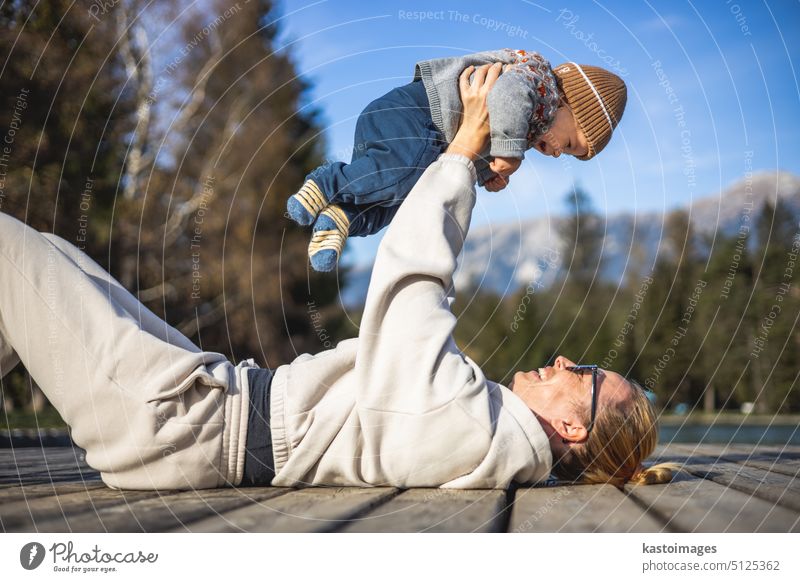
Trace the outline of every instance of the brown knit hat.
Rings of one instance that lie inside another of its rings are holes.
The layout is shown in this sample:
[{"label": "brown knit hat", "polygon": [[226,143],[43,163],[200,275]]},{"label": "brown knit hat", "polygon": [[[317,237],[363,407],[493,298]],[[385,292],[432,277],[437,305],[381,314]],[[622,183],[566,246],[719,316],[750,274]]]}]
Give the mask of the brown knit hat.
[{"label": "brown knit hat", "polygon": [[553,68],[559,89],[573,113],[579,126],[587,139],[589,151],[586,156],[576,156],[581,160],[589,160],[602,150],[608,143],[614,130],[621,120],[627,102],[627,90],[624,81],[616,75],[602,68],[590,65],[579,65],[573,62],[567,62]]}]

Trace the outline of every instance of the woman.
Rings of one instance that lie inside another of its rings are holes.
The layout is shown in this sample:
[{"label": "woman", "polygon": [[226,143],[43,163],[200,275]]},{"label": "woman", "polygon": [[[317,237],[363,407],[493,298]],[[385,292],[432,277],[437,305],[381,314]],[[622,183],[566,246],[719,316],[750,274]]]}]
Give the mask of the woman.
[{"label": "woman", "polygon": [[449,308],[453,295],[452,277],[475,203],[475,159],[488,140],[486,97],[501,68],[496,67],[465,70],[459,80],[464,113],[460,129],[444,154],[428,168],[400,208],[381,245],[372,276],[359,336],[318,355],[304,355],[274,371],[258,368],[252,360],[233,365],[222,354],[203,351],[147,309],[86,255],[61,238],[35,231],[8,216],[0,215],[0,374],[6,374],[20,359],[72,430],[73,440],[86,450],[86,460],[111,488],[178,489],[252,485],[372,485],[498,488],[541,481],[553,471],[563,477],[615,483],[665,481],[671,474],[664,468],[643,469],[641,464],[656,444],[655,415],[642,390],[610,371],[589,373],[560,356],[551,367],[516,374],[510,389],[487,380],[477,365],[458,350],[451,336],[456,320]]}]

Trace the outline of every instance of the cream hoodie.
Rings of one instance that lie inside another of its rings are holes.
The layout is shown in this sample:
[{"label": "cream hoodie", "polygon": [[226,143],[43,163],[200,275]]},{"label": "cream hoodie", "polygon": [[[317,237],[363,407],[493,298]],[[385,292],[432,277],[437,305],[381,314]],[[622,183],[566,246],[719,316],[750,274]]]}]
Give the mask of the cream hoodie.
[{"label": "cream hoodie", "polygon": [[452,335],[457,320],[449,308],[454,298],[452,276],[468,230],[475,199],[475,167],[466,157],[445,153],[429,167],[400,207],[380,246],[373,271],[358,338],[342,341],[336,348],[314,355],[305,354],[277,369],[271,389],[271,417],[276,476],[271,483],[276,486],[321,485],[475,488],[506,488],[511,481],[530,483],[547,479],[553,461],[547,437],[535,416],[512,391],[485,378],[479,366],[458,349]]}]

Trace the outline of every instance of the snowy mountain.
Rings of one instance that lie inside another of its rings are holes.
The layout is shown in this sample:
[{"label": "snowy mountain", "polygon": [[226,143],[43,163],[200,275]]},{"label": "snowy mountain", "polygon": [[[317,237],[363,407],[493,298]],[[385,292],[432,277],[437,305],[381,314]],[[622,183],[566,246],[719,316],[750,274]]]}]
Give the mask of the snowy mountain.
[{"label": "snowy mountain", "polygon": [[[511,224],[494,224],[472,230],[467,237],[455,279],[457,289],[472,285],[504,295],[530,284],[546,286],[553,282],[562,268],[563,241],[559,238],[560,217],[545,217]],[[800,177],[787,172],[758,172],[737,181],[716,195],[698,199],[686,209],[698,234],[712,234],[716,231],[730,236],[738,231],[744,212],[756,217],[767,200],[775,201],[778,196],[788,203],[796,212],[800,212]],[[653,212],[619,213],[602,217],[605,236],[602,249],[603,261],[602,278],[616,282],[627,275],[641,273],[650,269],[661,247],[668,213]],[[362,305],[365,298],[371,270],[370,266],[354,269],[350,274],[348,287],[342,291],[342,301],[349,306]]]}]

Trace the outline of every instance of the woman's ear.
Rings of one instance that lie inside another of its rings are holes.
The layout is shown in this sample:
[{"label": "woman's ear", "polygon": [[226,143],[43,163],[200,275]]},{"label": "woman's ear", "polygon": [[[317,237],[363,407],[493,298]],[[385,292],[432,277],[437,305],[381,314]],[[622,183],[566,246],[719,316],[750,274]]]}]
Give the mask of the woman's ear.
[{"label": "woman's ear", "polygon": [[582,442],[587,438],[588,433],[582,422],[578,419],[561,419],[552,424],[561,438],[563,444]]}]

